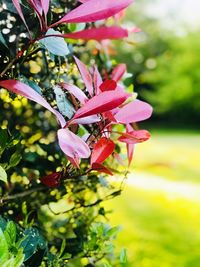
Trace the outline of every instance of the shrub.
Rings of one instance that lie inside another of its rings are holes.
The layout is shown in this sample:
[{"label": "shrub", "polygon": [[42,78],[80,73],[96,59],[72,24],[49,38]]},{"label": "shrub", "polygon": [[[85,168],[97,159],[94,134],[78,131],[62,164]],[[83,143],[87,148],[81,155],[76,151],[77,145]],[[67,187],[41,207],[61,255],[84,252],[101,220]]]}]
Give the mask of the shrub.
[{"label": "shrub", "polygon": [[[130,4],[131,0],[109,1],[105,0],[71,1],[67,4],[63,1],[15,1],[4,1],[1,7],[2,32],[0,36],[1,54],[1,106],[0,153],[0,190],[1,206],[0,229],[0,266],[107,266],[119,264],[118,259],[124,264],[126,253],[123,249],[120,257],[115,257],[113,251],[113,240],[120,228],[108,226],[107,213],[101,202],[117,196],[121,193],[123,184],[115,183],[113,179],[107,179],[107,176],[117,173],[124,177],[126,172],[118,166],[121,160],[119,142],[126,144],[129,166],[131,163],[135,144],[148,140],[151,135],[145,130],[135,130],[135,123],[150,117],[153,109],[146,103],[135,99],[135,93],[126,92],[122,78],[126,71],[124,63],[113,67],[108,54],[102,51],[105,45],[103,39],[120,39],[128,36],[128,31],[118,26],[109,24],[119,20],[119,12]],[[91,62],[88,68],[79,58],[85,57]],[[88,39],[93,41],[87,45]]]}]

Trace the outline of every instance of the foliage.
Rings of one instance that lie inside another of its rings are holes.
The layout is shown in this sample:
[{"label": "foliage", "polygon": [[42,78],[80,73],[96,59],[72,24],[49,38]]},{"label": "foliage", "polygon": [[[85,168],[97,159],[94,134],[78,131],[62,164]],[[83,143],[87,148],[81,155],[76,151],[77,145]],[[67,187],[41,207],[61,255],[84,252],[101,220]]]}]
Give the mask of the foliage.
[{"label": "foliage", "polygon": [[[152,18],[149,13],[145,14],[146,1],[139,1],[138,5],[129,10],[127,17],[127,23],[132,23],[132,17],[134,17],[134,22],[141,28],[140,32],[136,33],[129,43],[117,43],[117,51],[113,57],[114,60],[119,59],[122,55],[124,60],[129,66],[129,70],[133,76],[128,78],[129,82],[134,82],[134,88],[140,95],[143,99],[151,103],[154,107],[154,122],[160,123],[165,127],[167,122],[169,128],[172,124],[175,127],[179,126],[186,127],[185,122],[189,125],[198,128],[199,114],[199,87],[200,83],[199,76],[199,44],[198,31],[188,30],[184,25],[182,31],[177,27],[169,28],[166,20],[166,25],[162,25],[162,21],[157,18]],[[144,15],[140,16],[142,12]]]},{"label": "foliage", "polygon": [[[70,1],[67,4],[63,1],[30,1],[7,0],[0,3],[2,32],[0,36],[1,56],[0,84],[1,88],[0,105],[4,112],[0,114],[1,123],[0,134],[0,190],[2,222],[8,226],[1,229],[2,242],[2,263],[12,266],[30,266],[104,266],[126,264],[126,253],[124,249],[120,255],[115,256],[113,242],[119,227],[110,227],[107,223],[107,212],[102,205],[103,201],[116,197],[122,192],[123,182],[117,186],[107,180],[107,176],[117,173],[126,176],[125,168],[117,168],[119,162],[123,163],[118,142],[126,143],[129,166],[132,161],[134,146],[149,139],[151,134],[145,130],[138,130],[135,123],[150,118],[152,111],[151,105],[137,99],[132,91],[126,92],[123,77],[126,73],[125,64],[113,65],[108,53],[104,52],[104,39],[120,39],[128,36],[128,30],[116,25],[121,19],[120,12],[130,4],[131,0],[108,1],[104,0]],[[80,59],[86,55],[86,60],[90,63],[88,68]],[[92,42],[87,45],[84,40],[97,40],[101,43]]]}]

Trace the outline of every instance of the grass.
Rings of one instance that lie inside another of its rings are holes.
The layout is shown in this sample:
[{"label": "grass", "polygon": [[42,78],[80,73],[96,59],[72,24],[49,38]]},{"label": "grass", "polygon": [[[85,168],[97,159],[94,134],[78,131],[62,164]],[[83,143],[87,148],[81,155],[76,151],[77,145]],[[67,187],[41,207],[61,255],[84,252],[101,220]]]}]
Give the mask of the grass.
[{"label": "grass", "polygon": [[167,135],[164,131],[152,131],[152,138],[148,142],[141,144],[136,147],[135,159],[133,163],[133,171],[136,170],[153,174],[164,177],[168,179],[193,182],[200,183],[200,134],[183,132],[184,133],[168,131]]},{"label": "grass", "polygon": [[[148,190],[127,185],[121,196],[106,203],[108,209],[113,209],[114,213],[111,216],[111,225],[123,225],[123,230],[119,235],[116,244],[118,250],[123,247],[127,248],[130,263],[130,267],[200,267],[200,201],[184,198],[184,196],[174,196],[161,191]],[[195,133],[177,133],[170,132],[166,134],[165,133],[155,132],[153,136],[152,140],[146,143],[138,146],[135,156],[135,167],[136,173],[141,172],[148,174],[161,176],[172,184],[172,181],[178,181],[182,183],[189,182],[199,186],[200,176],[200,168],[199,164],[200,154],[200,136]]]}]

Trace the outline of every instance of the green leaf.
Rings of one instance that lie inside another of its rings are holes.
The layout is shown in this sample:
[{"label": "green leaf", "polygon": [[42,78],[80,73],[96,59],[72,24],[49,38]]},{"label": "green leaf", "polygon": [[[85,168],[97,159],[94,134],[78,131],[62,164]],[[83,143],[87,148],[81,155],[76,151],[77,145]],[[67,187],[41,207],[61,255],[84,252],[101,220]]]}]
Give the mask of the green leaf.
[{"label": "green leaf", "polygon": [[75,112],[75,110],[74,108],[69,101],[68,101],[64,92],[59,86],[54,86],[54,92],[56,96],[56,100],[58,108],[60,112],[61,113],[65,116],[67,116],[70,120]]},{"label": "green leaf", "polygon": [[0,230],[0,264],[1,264],[0,266],[2,266],[2,262],[3,263],[8,260],[9,256],[8,245],[6,241],[6,239],[1,229]]},{"label": "green leaf", "polygon": [[24,260],[25,255],[23,253],[23,249],[21,249],[23,248],[19,249],[17,254],[15,258],[14,266],[12,267],[18,267],[22,266],[22,264]]},{"label": "green leaf", "polygon": [[127,253],[126,249],[122,249],[120,253],[120,263],[127,263]]},{"label": "green leaf", "polygon": [[7,49],[8,47],[4,38],[4,37],[0,31],[0,41]]},{"label": "green leaf", "polygon": [[118,226],[114,227],[113,227],[108,230],[106,234],[106,235],[108,238],[112,237],[112,238],[116,237],[116,236],[119,232],[121,228]]},{"label": "green leaf", "polygon": [[8,135],[7,130],[5,129],[0,129],[0,154],[2,154],[7,145]]},{"label": "green leaf", "polygon": [[14,266],[14,262],[15,260],[13,256],[10,258],[9,256],[9,259],[4,262],[1,266],[2,267],[13,267]]},{"label": "green leaf", "polygon": [[[60,37],[56,37],[54,36],[52,37],[47,37],[40,40],[40,43],[51,53],[55,55],[61,56],[65,56],[69,54],[70,53],[66,42],[65,42],[64,38]],[[47,35],[59,35],[62,34],[58,31],[52,30],[54,29],[49,29],[46,34]]]},{"label": "green leaf", "polygon": [[6,228],[7,222],[1,215],[0,217],[0,229],[4,232]]},{"label": "green leaf", "polygon": [[58,256],[60,258],[62,255],[66,246],[66,242],[65,238],[62,242],[61,248]]},{"label": "green leaf", "polygon": [[102,267],[113,267],[108,263],[104,263],[103,262]]},{"label": "green leaf", "polygon": [[36,252],[39,248],[41,249],[45,249],[46,247],[46,242],[42,236],[41,236],[36,228],[27,228],[24,232],[24,233],[26,236],[26,238],[22,241],[20,246],[23,248],[23,251],[25,255],[25,257],[24,261],[28,260],[32,255],[36,253]]},{"label": "green leaf", "polygon": [[18,165],[21,160],[22,157],[20,151],[17,151],[13,154],[12,155],[9,162],[9,167],[14,167]]},{"label": "green leaf", "polygon": [[9,248],[13,246],[15,244],[16,238],[16,224],[15,226],[14,222],[10,221],[7,224],[6,229],[4,233],[4,235],[6,239],[7,243],[9,247]]},{"label": "green leaf", "polygon": [[0,180],[6,183],[7,183],[7,174],[4,169],[0,166]]},{"label": "green leaf", "polygon": [[42,91],[40,87],[39,87],[37,83],[31,80],[30,80],[24,76],[21,75],[20,77],[21,77],[23,82],[29,86],[41,95],[42,95]]}]

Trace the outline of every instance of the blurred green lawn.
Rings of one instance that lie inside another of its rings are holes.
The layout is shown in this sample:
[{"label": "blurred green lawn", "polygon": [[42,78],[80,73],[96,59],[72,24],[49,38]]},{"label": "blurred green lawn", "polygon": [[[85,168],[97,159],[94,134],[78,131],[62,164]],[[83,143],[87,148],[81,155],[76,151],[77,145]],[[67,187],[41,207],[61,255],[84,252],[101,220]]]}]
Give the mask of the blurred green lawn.
[{"label": "blurred green lawn", "polygon": [[[153,136],[151,140],[144,144],[138,145],[135,155],[134,166],[131,176],[135,179],[140,179],[139,172],[145,173],[147,180],[149,175],[150,181],[155,176],[169,184],[167,191],[163,190],[149,190],[144,185],[144,188],[131,185],[127,185],[121,196],[106,203],[107,209],[113,209],[114,213],[111,216],[111,225],[122,225],[123,229],[119,235],[116,244],[117,249],[124,247],[128,249],[129,267],[200,267],[200,199],[193,198],[192,193],[190,198],[185,198],[184,195],[173,193],[174,186],[178,188],[182,185],[186,185],[186,191],[188,184],[200,190],[200,135],[196,133],[164,132],[152,131]],[[172,189],[171,195],[169,194],[170,188]]]}]

